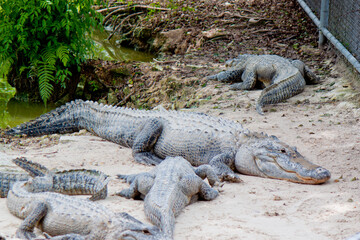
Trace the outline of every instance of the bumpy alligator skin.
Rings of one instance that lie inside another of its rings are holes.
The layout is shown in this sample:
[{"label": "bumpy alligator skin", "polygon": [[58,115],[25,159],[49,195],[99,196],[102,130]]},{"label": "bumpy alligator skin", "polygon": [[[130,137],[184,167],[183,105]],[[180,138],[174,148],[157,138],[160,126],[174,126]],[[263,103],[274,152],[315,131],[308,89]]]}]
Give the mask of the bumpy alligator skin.
[{"label": "bumpy alligator skin", "polygon": [[16,182],[10,191],[7,198],[7,206],[9,211],[14,215],[24,220],[16,232],[17,237],[23,239],[31,239],[35,237],[33,231],[35,227],[38,227],[44,232],[51,236],[57,236],[51,239],[74,239],[78,240],[93,239],[126,239],[151,240],[162,239],[161,233],[157,227],[146,225],[126,213],[115,213],[100,204],[83,199],[52,192],[40,192],[48,187],[43,185],[42,177],[37,177],[26,182]]},{"label": "bumpy alligator skin", "polygon": [[159,164],[156,168],[149,172],[132,175],[118,175],[118,177],[125,180],[131,184],[130,188],[121,191],[118,195],[128,198],[133,198],[145,196],[144,203],[145,214],[152,223],[158,226],[168,239],[172,239],[175,225],[175,218],[182,210],[186,206],[191,202],[195,200],[199,197],[205,200],[212,200],[220,194],[203,181],[199,176],[203,178],[208,177],[210,183],[213,184],[218,181],[215,173],[209,165],[203,165],[195,170],[188,161],[181,157],[167,157],[164,161]]},{"label": "bumpy alligator skin", "polygon": [[234,170],[244,174],[287,180],[300,183],[317,184],[327,181],[330,177],[329,171],[306,160],[295,148],[290,146],[273,136],[251,132],[238,123],[221,118],[211,116],[201,113],[183,112],[179,111],[153,110],[149,111],[115,107],[104,105],[89,101],[76,100],[47,113],[32,121],[11,129],[5,133],[12,135],[25,134],[29,136],[35,136],[47,134],[70,132],[86,129],[100,137],[132,149],[134,158],[138,163],[153,164],[158,164],[167,156],[181,156],[195,166],[208,164],[213,167],[221,180],[239,181],[239,177],[235,174]]},{"label": "bumpy alligator skin", "polygon": [[265,87],[262,91],[260,96],[257,102],[256,109],[259,114],[264,114],[262,109],[263,105],[277,103],[291,97],[303,91],[305,84],[313,84],[318,82],[319,80],[316,76],[304,63],[299,60],[289,60],[276,55],[254,55],[244,54],[246,55],[241,55],[237,58],[227,61],[227,65],[230,66],[230,69],[208,77],[209,80],[229,81],[234,82],[241,82],[233,84],[230,88],[234,90],[249,90],[254,88],[257,81],[262,82]]},{"label": "bumpy alligator skin", "polygon": [[28,174],[24,173],[10,172],[0,172],[0,198],[6,198],[9,191],[14,184],[15,182],[22,181],[26,181],[30,178]]},{"label": "bumpy alligator skin", "polygon": [[4,172],[0,172],[0,197],[2,198],[6,197],[13,184],[18,181],[26,181],[33,177],[39,176],[44,177],[46,176],[47,182],[47,187],[46,191],[50,191],[70,195],[91,195],[93,196],[89,199],[94,201],[96,200],[105,199],[107,196],[107,185],[110,180],[108,176],[101,172],[94,170],[80,169],[52,172],[45,167],[37,163],[30,161],[23,157],[21,158],[17,158],[13,160],[14,163],[29,173],[30,174],[22,173]]},{"label": "bumpy alligator skin", "polygon": [[360,232],[351,237],[346,239],[347,240],[360,240]]}]

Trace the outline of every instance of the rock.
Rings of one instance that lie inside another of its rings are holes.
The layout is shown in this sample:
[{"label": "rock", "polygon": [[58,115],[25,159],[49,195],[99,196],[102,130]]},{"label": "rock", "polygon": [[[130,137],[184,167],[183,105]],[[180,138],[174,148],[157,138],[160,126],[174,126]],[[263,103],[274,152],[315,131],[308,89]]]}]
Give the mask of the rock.
[{"label": "rock", "polygon": [[160,32],[155,39],[152,46],[162,52],[169,52],[173,53],[173,52],[177,51],[177,53],[184,53],[184,49],[186,50],[184,46],[183,42],[185,42],[185,33],[184,29],[175,29],[177,30],[172,30],[165,32]]},{"label": "rock", "polygon": [[209,31],[204,31],[202,32],[202,36],[206,39],[212,39],[218,37],[229,35],[229,33],[224,29],[214,28],[216,29],[207,30]]},{"label": "rock", "polygon": [[300,48],[301,51],[307,53],[305,54],[314,55],[319,55],[321,54],[321,50],[317,48],[315,48],[309,45],[302,45]]}]

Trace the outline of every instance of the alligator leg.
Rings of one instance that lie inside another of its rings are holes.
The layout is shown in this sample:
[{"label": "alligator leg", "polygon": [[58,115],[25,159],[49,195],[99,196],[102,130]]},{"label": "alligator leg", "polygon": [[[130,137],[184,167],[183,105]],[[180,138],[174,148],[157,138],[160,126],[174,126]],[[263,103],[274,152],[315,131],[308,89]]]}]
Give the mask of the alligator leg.
[{"label": "alligator leg", "polygon": [[210,76],[207,77],[207,80],[217,80],[223,82],[235,82],[241,80],[241,77],[244,71],[243,69],[232,69],[234,70],[229,70],[221,72],[217,74]]},{"label": "alligator leg", "polygon": [[125,175],[119,174],[116,176],[120,179],[121,179],[125,180],[127,184],[128,183],[131,184],[137,177],[139,174],[142,174],[140,173],[138,174]]},{"label": "alligator leg", "polygon": [[83,240],[87,239],[86,237],[81,235],[72,233],[70,234],[61,235],[53,237],[52,237],[45,233],[42,234],[44,234],[46,238],[44,239],[59,240]]},{"label": "alligator leg", "polygon": [[256,83],[256,77],[257,79],[256,72],[252,69],[246,69],[243,74],[242,73],[241,79],[243,79],[243,82],[232,84],[230,87],[230,89],[235,90],[249,90],[254,88]]},{"label": "alligator leg", "polygon": [[205,164],[206,165],[202,165],[196,168],[194,168],[195,170],[195,174],[199,176],[199,177],[203,179],[207,178],[211,186],[215,186],[213,185],[217,182],[219,182],[219,179],[216,174],[213,168],[209,165]]},{"label": "alligator leg", "polygon": [[215,198],[219,195],[218,191],[212,188],[199,177],[197,176],[192,175],[188,175],[181,178],[181,182],[179,184],[181,188],[181,189],[185,196],[190,196],[194,195],[198,193],[200,198],[206,200],[211,200]]},{"label": "alligator leg", "polygon": [[291,63],[294,66],[299,69],[299,70],[303,76],[306,82],[306,84],[310,85],[319,83],[319,78],[305,65],[302,61],[298,60],[292,60]]},{"label": "alligator leg", "polygon": [[150,234],[146,232],[142,232],[130,230],[125,230],[127,231],[124,231],[118,235],[119,239],[130,239],[128,240],[137,239],[144,239],[153,240],[162,239],[160,238],[154,237],[150,235]]},{"label": "alligator leg", "polygon": [[318,84],[320,81],[319,77],[317,77],[305,64],[304,69],[304,76],[306,83],[306,84],[310,85],[314,84]]},{"label": "alligator leg", "polygon": [[205,182],[201,181],[200,185],[199,194],[200,198],[209,201],[215,199],[219,194],[220,193],[216,190],[212,188],[207,184]]},{"label": "alligator leg", "polygon": [[42,202],[34,202],[31,207],[32,211],[29,213],[20,226],[16,232],[16,236],[21,239],[30,239],[35,238],[35,233],[34,235],[33,231],[37,224],[47,213],[47,207],[46,203]]},{"label": "alligator leg", "polygon": [[152,119],[145,124],[144,124],[143,128],[136,138],[132,147],[133,154],[135,161],[149,165],[156,165],[160,163],[160,162],[164,160],[156,156],[151,152],[158,138],[161,134],[163,128],[162,123],[156,119]]},{"label": "alligator leg", "polygon": [[119,212],[114,214],[126,225],[126,229],[133,231],[141,231],[154,234],[159,231],[158,227],[151,225],[145,224],[132,216],[125,212]]},{"label": "alligator leg", "polygon": [[[155,175],[145,172],[147,173],[142,173],[138,174],[134,180],[132,182],[129,188],[123,190],[115,194],[126,198],[133,198],[139,197],[142,195],[146,195],[150,190],[152,186],[154,181]],[[118,178],[126,179],[123,177],[127,175],[118,175]]]},{"label": "alligator leg", "polygon": [[234,153],[229,152],[227,153],[223,153],[216,156],[210,161],[209,165],[212,166],[221,181],[239,182],[243,182],[242,181],[238,175],[234,173],[234,171],[229,167],[234,165],[234,160],[235,158]]}]

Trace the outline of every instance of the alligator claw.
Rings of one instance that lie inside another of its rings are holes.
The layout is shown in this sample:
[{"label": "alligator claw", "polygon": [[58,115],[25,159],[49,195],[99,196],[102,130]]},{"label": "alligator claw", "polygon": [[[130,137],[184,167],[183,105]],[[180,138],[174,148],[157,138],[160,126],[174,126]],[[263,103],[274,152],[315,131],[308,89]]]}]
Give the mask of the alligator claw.
[{"label": "alligator claw", "polygon": [[236,174],[228,173],[230,174],[226,174],[222,176],[221,175],[221,180],[223,181],[234,182],[239,183],[244,181]]},{"label": "alligator claw", "polygon": [[260,104],[257,104],[256,106],[256,110],[260,115],[264,115],[264,113]]},{"label": "alligator claw", "polygon": [[226,182],[216,182],[213,187],[213,189],[217,190],[219,193],[225,192],[224,191],[223,187],[225,183]]},{"label": "alligator claw", "polygon": [[31,231],[27,231],[22,229],[18,229],[16,232],[16,237],[20,238],[21,239],[32,239],[36,237],[36,235]]}]

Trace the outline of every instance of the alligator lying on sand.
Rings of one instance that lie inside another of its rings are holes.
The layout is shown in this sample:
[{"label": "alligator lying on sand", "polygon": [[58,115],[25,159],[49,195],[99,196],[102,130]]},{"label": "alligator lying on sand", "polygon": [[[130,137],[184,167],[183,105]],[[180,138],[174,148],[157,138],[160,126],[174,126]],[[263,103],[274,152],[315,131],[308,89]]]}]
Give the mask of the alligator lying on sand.
[{"label": "alligator lying on sand", "polygon": [[41,176],[46,178],[48,182],[46,191],[61,193],[69,195],[92,195],[89,199],[93,201],[107,198],[107,185],[110,180],[108,176],[101,172],[94,170],[79,169],[62,171],[52,172],[40,164],[30,161],[23,157],[14,159],[13,162],[24,170],[29,174],[17,172],[0,172],[0,197],[2,198],[6,197],[13,184],[18,181],[26,181],[33,177]]},{"label": "alligator lying on sand", "polygon": [[32,121],[11,129],[5,132],[10,135],[21,135],[36,136],[55,133],[66,133],[86,129],[102,138],[106,139],[132,149],[134,158],[138,163],[158,164],[167,156],[182,156],[194,166],[208,164],[212,166],[221,180],[239,181],[239,177],[235,174],[234,170],[244,174],[287,180],[300,183],[317,184],[327,181],[330,177],[329,171],[306,160],[296,149],[280,141],[277,137],[251,132],[238,123],[221,118],[211,116],[201,113],[184,112],[178,111],[138,110],[108,106],[89,101],[76,100],[49,112]]},{"label": "alligator lying on sand", "polygon": [[47,180],[43,183],[43,177],[37,177],[26,182],[16,182],[9,192],[7,199],[7,206],[9,211],[14,215],[24,220],[16,232],[17,237],[23,239],[31,239],[35,237],[33,231],[35,227],[38,227],[44,232],[51,236],[58,236],[51,239],[71,239],[75,240],[96,239],[110,239],[115,240],[119,239],[146,240],[152,240],[163,239],[161,233],[157,227],[148,225],[141,222],[126,213],[114,213],[100,204],[87,200],[52,192],[42,192],[47,186]]},{"label": "alligator lying on sand", "polygon": [[129,189],[122,190],[118,195],[128,198],[134,198],[144,196],[144,206],[145,214],[152,223],[159,227],[168,239],[173,239],[173,233],[175,225],[175,218],[182,210],[186,206],[192,202],[197,200],[198,197],[205,200],[211,200],[215,198],[219,195],[218,191],[212,188],[202,180],[199,176],[203,178],[207,177],[210,184],[214,184],[218,179],[212,168],[208,165],[202,165],[195,170],[188,161],[181,157],[168,157],[151,171],[143,173],[131,175],[118,175],[119,178],[125,180],[131,184]]},{"label": "alligator lying on sand", "polygon": [[264,115],[262,107],[267,104],[277,103],[293,96],[303,91],[305,84],[314,84],[319,82],[319,80],[316,76],[304,63],[299,60],[291,60],[275,55],[256,55],[244,54],[226,62],[227,66],[231,67],[230,69],[208,77],[207,79],[213,80],[237,82],[242,81],[242,82],[233,84],[230,88],[234,90],[249,90],[254,88],[258,80],[266,87],[262,91],[256,105],[256,109],[259,114]]}]

